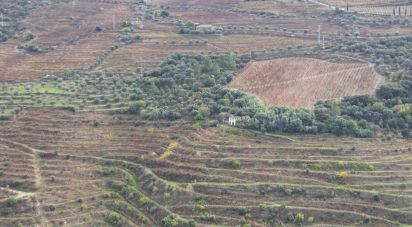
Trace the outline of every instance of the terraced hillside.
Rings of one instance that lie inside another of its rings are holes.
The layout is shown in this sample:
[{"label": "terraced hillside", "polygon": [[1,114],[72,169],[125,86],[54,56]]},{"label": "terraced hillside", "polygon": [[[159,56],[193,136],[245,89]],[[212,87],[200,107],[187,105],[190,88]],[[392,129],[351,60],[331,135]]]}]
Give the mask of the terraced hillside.
[{"label": "terraced hillside", "polygon": [[345,6],[348,4],[349,4],[353,6],[359,6],[376,5],[380,5],[399,4],[406,4],[410,1],[406,0],[367,0],[363,1],[349,0],[320,0],[319,2],[330,4],[332,5]]},{"label": "terraced hillside", "polygon": [[267,105],[272,106],[301,107],[312,109],[317,101],[339,98],[346,96],[357,95],[372,94],[382,82],[383,78],[374,69],[373,64],[357,63],[341,64],[308,58],[282,58],[266,61],[259,61],[253,62],[230,83],[228,87],[255,94]]},{"label": "terraced hillside", "polygon": [[187,36],[175,34],[171,32],[150,32],[150,30],[143,30],[141,35],[145,38],[143,42],[131,44],[120,48],[111,53],[102,63],[98,69],[133,69],[137,67],[152,67],[160,62],[167,56],[177,52],[187,54],[216,53],[221,53],[233,51],[240,53],[249,53],[255,50],[266,50],[284,47],[285,46],[300,46],[305,47],[313,45],[316,42],[312,39],[269,36],[265,35],[238,35],[216,36],[207,37],[203,36]]},{"label": "terraced hillside", "polygon": [[[121,33],[122,23],[129,20],[133,16],[133,12],[128,4],[91,2],[84,1],[65,3],[56,3],[33,10],[22,22],[21,26],[27,29],[22,33],[23,38],[18,38],[10,39],[6,42],[0,45],[0,80],[3,82],[13,82],[26,81],[43,77],[47,75],[56,74],[62,74],[65,70],[86,69],[93,64],[103,55],[110,51],[113,46],[120,46],[123,44],[115,38]],[[97,27],[102,30],[99,32],[95,31]],[[113,17],[115,17],[115,24],[113,25]]]},{"label": "terraced hillside", "polygon": [[269,12],[273,13],[277,15],[304,15],[306,16],[311,14],[318,13],[323,10],[327,10],[326,6],[309,1],[292,1],[273,0],[269,1],[245,1],[239,4],[242,9],[260,12]]},{"label": "terraced hillside", "polygon": [[[391,226],[412,227],[412,37],[410,33],[412,9],[408,0],[156,0],[0,0],[0,227],[82,227],[86,226],[199,227],[340,226],[384,227]],[[350,10],[344,10],[348,1]]]},{"label": "terraced hillside", "polygon": [[305,136],[285,136],[263,135],[222,126],[206,129],[196,129],[188,124],[178,124],[155,127],[121,116],[113,116],[88,113],[75,113],[56,110],[28,109],[15,120],[0,122],[0,142],[2,163],[10,163],[6,168],[2,167],[0,181],[1,213],[0,226],[29,226],[37,223],[43,226],[87,226],[100,225],[129,226],[218,226],[235,226],[246,224],[255,226],[298,225],[324,226],[338,223],[349,226],[395,226],[401,224],[412,224],[412,211],[410,141],[393,139],[363,139]]}]

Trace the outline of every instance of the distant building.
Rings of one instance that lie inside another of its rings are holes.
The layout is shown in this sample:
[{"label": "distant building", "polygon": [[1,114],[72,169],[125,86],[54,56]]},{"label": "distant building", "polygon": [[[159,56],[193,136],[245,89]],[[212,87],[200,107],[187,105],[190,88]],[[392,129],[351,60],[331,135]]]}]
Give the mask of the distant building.
[{"label": "distant building", "polygon": [[236,126],[239,121],[249,121],[252,119],[248,116],[237,116],[227,113],[220,113],[218,117],[221,122],[228,124],[232,126]]},{"label": "distant building", "polygon": [[229,116],[228,121],[229,125],[233,126],[237,126],[236,125],[238,119],[234,116]]},{"label": "distant building", "polygon": [[214,25],[209,25],[205,24],[207,25],[200,25],[196,26],[196,30],[204,33],[214,33],[220,31],[224,30],[223,29],[222,27],[212,26]]},{"label": "distant building", "polygon": [[203,32],[213,32],[214,28],[214,26],[210,25],[201,25],[197,26],[196,30]]}]

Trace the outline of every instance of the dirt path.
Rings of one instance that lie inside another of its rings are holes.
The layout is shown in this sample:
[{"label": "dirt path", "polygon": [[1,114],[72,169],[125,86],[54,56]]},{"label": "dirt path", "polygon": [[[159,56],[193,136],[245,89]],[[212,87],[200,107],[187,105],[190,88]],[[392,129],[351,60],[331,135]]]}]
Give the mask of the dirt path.
[{"label": "dirt path", "polygon": [[[308,1],[313,3],[316,4],[330,8],[334,9],[338,8],[336,7],[325,3],[315,0],[308,0]],[[344,8],[339,8],[342,9],[344,10]]]},{"label": "dirt path", "polygon": [[14,198],[17,199],[23,198],[26,197],[34,196],[36,194],[32,192],[26,192],[12,189],[8,188],[0,187],[0,189],[8,192],[12,194],[15,194]]},{"label": "dirt path", "polygon": [[38,153],[33,148],[33,152],[35,153],[35,163],[34,168],[36,179],[36,184],[38,189],[36,193],[35,192],[36,204],[36,211],[37,215],[41,218],[41,224],[38,226],[49,226],[49,222],[48,221],[45,217],[42,211],[40,202],[38,198],[38,192],[39,194],[42,190],[43,192],[44,186],[43,179],[41,175],[40,165],[40,161],[38,155]]},{"label": "dirt path", "polygon": [[44,186],[43,180],[41,175],[40,162],[38,154],[43,152],[32,148],[24,144],[1,138],[0,137],[0,142],[4,143],[6,146],[15,147],[28,154],[35,160],[33,165],[35,181],[37,187],[37,191],[33,192],[25,192],[9,189],[4,189],[17,194],[17,198],[22,198],[28,196],[33,196],[35,199],[35,211],[37,216],[40,217],[41,222],[37,226],[41,227],[45,227],[50,226],[49,222],[44,216],[42,211],[40,202],[38,198],[38,194],[43,190]]}]

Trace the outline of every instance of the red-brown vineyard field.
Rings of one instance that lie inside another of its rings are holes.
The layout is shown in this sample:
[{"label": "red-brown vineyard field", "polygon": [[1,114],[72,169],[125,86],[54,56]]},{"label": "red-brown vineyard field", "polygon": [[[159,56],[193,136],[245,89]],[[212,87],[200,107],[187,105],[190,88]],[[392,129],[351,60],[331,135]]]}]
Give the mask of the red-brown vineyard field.
[{"label": "red-brown vineyard field", "polygon": [[[91,64],[102,54],[118,43],[114,38],[121,31],[112,31],[112,16],[116,16],[116,27],[120,28],[122,22],[127,21],[132,14],[128,6],[123,4],[115,4],[92,2],[76,2],[75,4],[69,3],[57,4],[35,10],[23,21],[23,26],[27,27],[29,31],[33,33],[36,38],[28,42],[23,42],[16,39],[11,39],[0,45],[0,80],[10,82],[25,81],[42,77],[48,74],[58,74],[62,73],[66,70],[87,68]],[[20,45],[45,46],[53,49],[43,52],[32,52],[16,48]],[[98,33],[94,31],[97,25],[106,31]]]},{"label": "red-brown vineyard field", "polygon": [[356,63],[341,64],[310,58],[283,58],[265,61],[256,61],[249,64],[242,72],[237,75],[229,85],[229,87],[237,89],[257,95],[267,106],[303,107],[312,109],[318,100],[336,99],[346,96],[368,94],[373,94],[374,92],[383,81],[383,77],[376,72],[372,64]]},{"label": "red-brown vineyard field", "polygon": [[32,12],[28,18],[22,24],[35,34],[37,38],[33,43],[40,44],[57,45],[63,42],[67,42],[72,40],[76,40],[95,31],[96,26],[99,26],[103,29],[113,29],[113,16],[115,16],[117,29],[121,27],[122,22],[126,21],[131,17],[132,13],[127,4],[116,4],[93,2],[80,2],[57,4],[42,8]]},{"label": "red-brown vineyard field", "polygon": [[94,61],[94,59],[103,53],[111,46],[115,44],[115,40],[112,38],[115,33],[99,33],[79,40],[79,44],[73,45],[64,43],[55,48],[53,51],[45,53],[38,53],[28,54],[16,49],[17,43],[12,40],[2,44],[0,48],[0,80],[9,82],[26,81],[43,77],[48,74],[58,74],[62,73],[67,69],[81,69],[86,67]]}]

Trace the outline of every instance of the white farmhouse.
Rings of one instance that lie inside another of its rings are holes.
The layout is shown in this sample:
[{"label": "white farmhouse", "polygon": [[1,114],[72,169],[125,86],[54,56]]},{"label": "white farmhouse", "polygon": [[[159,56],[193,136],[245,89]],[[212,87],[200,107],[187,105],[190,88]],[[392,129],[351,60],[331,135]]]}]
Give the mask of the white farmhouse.
[{"label": "white farmhouse", "polygon": [[228,124],[232,126],[236,126],[237,122],[240,121],[249,121],[250,119],[250,117],[248,116],[241,116],[243,117],[238,116],[230,115],[228,119]]},{"label": "white farmhouse", "polygon": [[214,33],[223,31],[223,28],[218,26],[208,25],[210,24],[205,24],[203,25],[196,25],[196,30],[201,32],[204,33]]},{"label": "white farmhouse", "polygon": [[214,26],[212,25],[200,25],[196,27],[196,31],[197,30],[201,32],[213,32],[214,30]]},{"label": "white farmhouse", "polygon": [[236,126],[239,120],[240,121],[249,121],[252,119],[248,116],[235,116],[235,115],[224,112],[225,113],[220,113],[218,116],[218,120],[221,122],[228,124],[232,126]]}]

